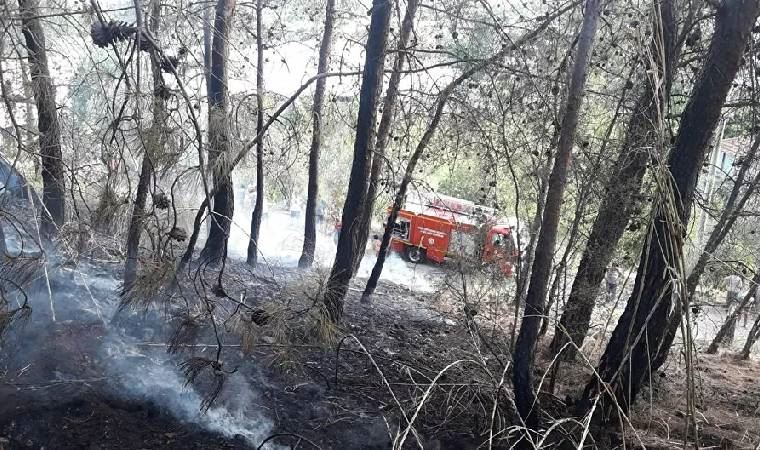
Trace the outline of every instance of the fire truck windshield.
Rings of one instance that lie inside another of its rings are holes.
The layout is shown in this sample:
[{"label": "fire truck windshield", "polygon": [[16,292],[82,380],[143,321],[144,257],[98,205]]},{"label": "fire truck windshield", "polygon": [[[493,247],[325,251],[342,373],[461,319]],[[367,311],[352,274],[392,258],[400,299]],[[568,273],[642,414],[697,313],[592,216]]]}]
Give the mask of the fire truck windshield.
[{"label": "fire truck windshield", "polygon": [[492,242],[494,247],[498,248],[508,254],[514,251],[515,246],[511,235],[499,233],[495,233],[492,238]]},{"label": "fire truck windshield", "polygon": [[408,239],[409,235],[409,221],[401,219],[396,221],[393,225],[393,235],[398,237],[402,239]]}]

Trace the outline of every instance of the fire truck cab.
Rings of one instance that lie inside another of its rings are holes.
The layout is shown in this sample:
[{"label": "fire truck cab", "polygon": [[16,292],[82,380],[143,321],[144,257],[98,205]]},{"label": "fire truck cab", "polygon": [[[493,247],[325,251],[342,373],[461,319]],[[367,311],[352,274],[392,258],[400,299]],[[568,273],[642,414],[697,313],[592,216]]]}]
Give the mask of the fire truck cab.
[{"label": "fire truck cab", "polygon": [[493,209],[477,205],[472,202],[436,194],[430,194],[421,197],[417,202],[407,202],[406,208],[401,210],[395,223],[390,248],[412,263],[419,263],[428,260],[441,263],[450,258],[478,258],[484,263],[497,265],[506,276],[511,276],[514,264],[518,256],[512,227],[498,220]]}]

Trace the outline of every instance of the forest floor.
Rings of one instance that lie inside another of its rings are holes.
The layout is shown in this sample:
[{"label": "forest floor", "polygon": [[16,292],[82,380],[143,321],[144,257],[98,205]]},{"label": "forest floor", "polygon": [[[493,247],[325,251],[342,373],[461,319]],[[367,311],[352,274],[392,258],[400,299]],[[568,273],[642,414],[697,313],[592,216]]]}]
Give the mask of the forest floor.
[{"label": "forest floor", "polygon": [[[200,382],[187,387],[177,365],[191,354],[168,355],[165,350],[171,333],[161,315],[141,313],[114,320],[119,265],[79,263],[50,270],[54,307],[40,285],[31,321],[7,333],[0,358],[0,449],[255,448],[274,435],[265,448],[386,449],[404,439],[407,448],[446,449],[495,448],[508,448],[515,431],[508,372],[501,370],[509,363],[514,311],[488,281],[467,278],[446,267],[408,266],[419,278],[409,285],[382,281],[371,307],[358,303],[364,279],[355,280],[349,291],[343,323],[331,342],[310,339],[324,331],[307,316],[267,324],[243,339],[233,325],[224,334],[224,367],[235,368],[208,414],[197,412],[207,386]],[[697,363],[697,403],[701,448],[756,448],[760,440],[760,365],[756,358],[740,362],[729,350],[717,355],[700,354]],[[686,376],[679,357],[670,360],[651,390],[643,394],[624,436],[628,446],[656,449],[683,448]],[[265,310],[300,311],[312,301],[316,276],[272,265],[252,273],[243,262],[228,264],[226,292],[235,298],[245,293]],[[565,412],[562,397],[577,395],[591,370],[579,364],[563,368],[553,395],[542,396],[542,405],[559,413]],[[615,308],[604,305],[595,314],[594,330],[603,330],[605,322],[616,323]],[[195,356],[214,352],[213,340],[206,335],[189,349]],[[700,331],[720,321],[720,307],[700,318]],[[599,332],[588,340],[588,354],[598,354],[604,339]],[[537,378],[548,362],[539,348]],[[736,343],[740,345],[742,330],[739,326]]]}]

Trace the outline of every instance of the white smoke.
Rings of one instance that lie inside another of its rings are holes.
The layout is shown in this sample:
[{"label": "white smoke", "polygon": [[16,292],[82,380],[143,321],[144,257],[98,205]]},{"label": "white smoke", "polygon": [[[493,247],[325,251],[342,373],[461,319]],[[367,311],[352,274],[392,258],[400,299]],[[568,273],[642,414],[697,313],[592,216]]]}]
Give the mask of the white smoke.
[{"label": "white smoke", "polygon": [[[434,292],[434,288],[433,281],[443,276],[435,265],[435,263],[413,264],[405,261],[396,253],[391,252],[386,258],[380,279],[389,281],[396,284],[417,292]],[[373,268],[376,258],[374,253],[368,249],[357,272],[357,278],[368,278]]]},{"label": "white smoke", "polygon": [[[118,307],[120,282],[117,278],[118,270],[112,265],[81,261],[74,264],[62,264],[54,258],[46,262],[48,267],[47,276],[40,274],[35,288],[29,290],[33,312],[30,322],[17,332],[22,333],[30,332],[40,336],[48,336],[47,329],[65,329],[83,324],[102,324],[103,338],[83,336],[88,342],[84,346],[93,358],[87,358],[92,364],[81,368],[81,373],[102,372],[108,381],[107,392],[140,404],[151,403],[178,420],[233,439],[243,439],[255,448],[269,435],[274,425],[262,413],[257,401],[258,395],[243,374],[238,372],[228,375],[221,394],[207,412],[200,411],[203,396],[193,385],[187,385],[178,365],[184,358],[167,354],[165,346],[146,346],[126,333],[121,322],[117,325],[111,324]],[[159,318],[152,322],[147,318],[137,316],[126,326],[135,328],[136,324],[141,338],[151,340],[165,333],[166,322]],[[66,355],[50,355],[44,352],[25,351],[23,345],[13,357],[22,365],[44,365],[43,358],[66,358]],[[80,370],[73,366],[64,373],[54,372],[55,379],[81,378]],[[69,348],[64,344],[50,348]]]},{"label": "white smoke", "polygon": [[[182,422],[193,424],[232,439],[244,439],[249,445],[258,446],[270,433],[274,425],[263,413],[258,401],[259,396],[249,383],[246,374],[239,372],[228,375],[221,394],[208,411],[202,412],[203,393],[191,385],[186,385],[185,378],[177,364],[182,361],[182,357],[167,354],[164,346],[146,346],[144,341],[154,341],[165,332],[165,321],[160,319],[152,323],[139,317],[127,326],[138,327],[139,340],[122,329],[123,324],[111,325],[118,308],[121,266],[83,260],[64,264],[53,255],[48,255],[46,278],[32,293],[34,310],[31,327],[42,330],[48,327],[66,327],[69,321],[85,324],[92,323],[102,324],[106,336],[93,344],[99,354],[92,366],[108,375],[109,389],[127,400],[153,404]],[[272,210],[264,216],[259,245],[261,259],[268,264],[295,268],[302,249],[303,233],[303,214]],[[431,265],[412,265],[391,254],[385,264],[382,279],[419,291],[433,291],[432,280],[441,273]],[[247,252],[251,210],[238,210],[229,243],[229,257],[244,258]],[[334,259],[335,245],[333,228],[323,225],[318,235],[315,259],[318,266],[329,267]],[[358,273],[359,278],[367,278],[375,262],[375,254],[369,247]],[[21,251],[20,241],[33,242],[28,236],[15,236],[8,232],[10,251]],[[67,377],[76,378],[78,373],[67,373]]]},{"label": "white smoke", "polygon": [[232,438],[242,437],[252,446],[258,446],[269,434],[273,423],[258,412],[257,396],[242,374],[234,373],[228,376],[223,389],[232,395],[222,395],[207,412],[201,412],[202,397],[194,388],[185,385],[185,380],[178,372],[176,364],[162,351],[140,348],[137,344],[125,338],[110,340],[104,344],[103,349],[109,361],[108,368],[130,395],[144,401],[149,401],[167,408],[178,420],[199,425],[205,429]]},{"label": "white smoke", "polygon": [[[284,267],[297,267],[303,244],[304,218],[301,211],[285,211],[272,208],[265,212],[262,221],[258,246],[260,260],[267,264]],[[435,288],[433,282],[443,276],[434,263],[418,264],[408,263],[392,252],[386,259],[380,280],[385,280],[418,292],[433,292]],[[236,210],[228,244],[228,255],[233,258],[246,259],[248,243],[250,238],[250,207],[238,207],[242,210]],[[315,264],[324,268],[329,268],[334,260],[336,249],[333,224],[322,224],[318,229],[315,256]],[[375,263],[376,255],[372,249],[368,247],[356,276],[362,279],[368,278]]]}]

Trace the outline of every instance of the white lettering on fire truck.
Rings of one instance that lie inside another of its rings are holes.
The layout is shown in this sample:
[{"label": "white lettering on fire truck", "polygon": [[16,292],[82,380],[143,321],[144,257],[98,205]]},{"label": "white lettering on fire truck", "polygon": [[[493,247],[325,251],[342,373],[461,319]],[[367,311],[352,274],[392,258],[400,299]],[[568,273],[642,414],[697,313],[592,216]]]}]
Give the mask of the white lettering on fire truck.
[{"label": "white lettering on fire truck", "polygon": [[421,229],[420,227],[420,232],[426,234],[435,236],[441,238],[445,238],[446,234],[440,231],[424,227],[422,227]]}]

